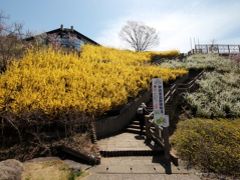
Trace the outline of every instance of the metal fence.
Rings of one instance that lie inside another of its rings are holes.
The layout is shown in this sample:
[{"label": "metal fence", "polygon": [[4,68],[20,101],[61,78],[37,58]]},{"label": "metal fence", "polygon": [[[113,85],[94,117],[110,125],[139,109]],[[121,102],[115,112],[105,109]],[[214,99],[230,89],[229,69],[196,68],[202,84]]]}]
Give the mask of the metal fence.
[{"label": "metal fence", "polygon": [[239,54],[240,52],[240,45],[232,45],[216,44],[197,44],[196,46],[195,44],[195,49],[193,49],[189,52],[193,54],[198,53],[208,54],[209,53],[219,54],[226,55]]}]

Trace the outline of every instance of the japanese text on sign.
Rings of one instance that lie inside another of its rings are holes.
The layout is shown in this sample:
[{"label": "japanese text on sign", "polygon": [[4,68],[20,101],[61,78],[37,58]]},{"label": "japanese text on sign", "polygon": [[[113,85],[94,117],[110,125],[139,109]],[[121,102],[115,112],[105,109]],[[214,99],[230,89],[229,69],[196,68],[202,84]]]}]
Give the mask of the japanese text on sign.
[{"label": "japanese text on sign", "polygon": [[155,123],[160,126],[167,127],[169,126],[169,118],[166,114],[165,116],[165,111],[164,96],[163,81],[159,78],[153,78],[152,81],[152,93],[153,103],[154,121]]}]

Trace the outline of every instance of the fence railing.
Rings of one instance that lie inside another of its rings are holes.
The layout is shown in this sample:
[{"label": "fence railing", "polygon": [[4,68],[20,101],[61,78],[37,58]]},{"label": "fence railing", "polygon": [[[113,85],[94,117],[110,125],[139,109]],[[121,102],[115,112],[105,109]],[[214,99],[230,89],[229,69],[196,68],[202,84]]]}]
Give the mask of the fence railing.
[{"label": "fence railing", "polygon": [[197,44],[194,49],[192,49],[189,53],[193,54],[198,53],[209,54],[207,53],[221,54],[225,55],[238,54],[240,53],[240,45],[232,45],[216,44]]}]

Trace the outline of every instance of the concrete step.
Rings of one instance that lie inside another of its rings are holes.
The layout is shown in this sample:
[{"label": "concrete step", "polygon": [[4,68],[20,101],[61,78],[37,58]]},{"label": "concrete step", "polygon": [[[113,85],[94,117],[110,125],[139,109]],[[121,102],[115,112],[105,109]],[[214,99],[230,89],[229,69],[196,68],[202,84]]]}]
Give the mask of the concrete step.
[{"label": "concrete step", "polygon": [[[140,133],[140,129],[130,128],[126,128],[125,131],[126,132],[137,134],[139,134]],[[145,134],[145,130],[143,130],[143,134]]]},{"label": "concrete step", "polygon": [[[171,163],[172,175],[166,175],[166,170],[164,166],[163,167],[164,160],[154,160],[160,163],[154,163],[144,164],[134,163],[133,165],[132,161],[133,157],[127,157],[131,160],[123,160],[125,161],[119,163],[119,159],[121,157],[114,157],[117,158],[118,161],[115,165],[115,160],[112,160],[113,156],[112,158],[107,158],[105,159],[110,159],[113,164],[105,164],[94,167],[90,169],[95,173],[91,173],[87,178],[90,180],[103,179],[155,179],[160,180],[164,179],[185,180],[200,180],[199,176],[194,175],[194,171],[192,170],[188,170],[182,167],[175,166]],[[97,173],[98,177],[91,178],[92,174],[95,175],[93,174]],[[140,159],[135,161],[137,162],[139,161],[143,158],[147,157],[135,157]],[[143,159],[143,162],[147,160]],[[123,175],[122,177],[120,176]]]},{"label": "concrete step", "polygon": [[[136,129],[140,130],[140,125],[132,124],[131,124],[126,128]],[[152,130],[155,130],[155,127],[151,127]],[[143,127],[145,130],[145,125]]]},{"label": "concrete step", "polygon": [[[126,127],[125,132],[136,134],[140,134],[140,129],[132,128],[128,127],[130,128],[127,128]],[[143,135],[145,135],[146,130],[144,128],[143,132]],[[154,129],[154,128],[153,127],[153,129]]]},{"label": "concrete step", "polygon": [[140,129],[140,124],[130,124],[128,127],[128,128],[139,129]]},{"label": "concrete step", "polygon": [[106,157],[111,157],[128,156],[159,156],[164,155],[164,150],[162,149],[158,149],[160,150],[129,150],[113,151],[100,151],[101,156]]},{"label": "concrete step", "polygon": [[131,124],[138,125],[141,123],[137,120],[134,120],[134,122],[133,120]]}]

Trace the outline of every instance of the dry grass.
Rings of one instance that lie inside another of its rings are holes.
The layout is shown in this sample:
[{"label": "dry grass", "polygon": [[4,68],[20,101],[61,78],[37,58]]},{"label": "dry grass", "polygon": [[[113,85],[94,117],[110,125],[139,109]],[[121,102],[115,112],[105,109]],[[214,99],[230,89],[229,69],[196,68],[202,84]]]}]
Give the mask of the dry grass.
[{"label": "dry grass", "polygon": [[24,171],[22,175],[22,179],[25,180],[64,180],[68,180],[71,172],[66,164],[64,164],[64,162],[60,160],[51,160],[53,161],[34,162],[29,162],[25,163],[24,167]]}]

